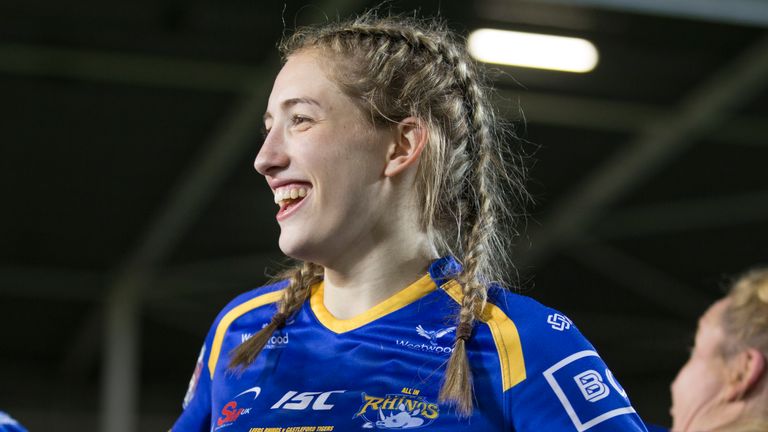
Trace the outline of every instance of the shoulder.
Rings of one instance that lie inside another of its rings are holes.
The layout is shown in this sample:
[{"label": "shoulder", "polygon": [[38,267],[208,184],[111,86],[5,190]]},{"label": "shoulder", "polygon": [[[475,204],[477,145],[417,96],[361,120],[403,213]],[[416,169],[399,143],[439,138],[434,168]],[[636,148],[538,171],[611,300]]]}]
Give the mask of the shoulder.
[{"label": "shoulder", "polygon": [[547,351],[553,351],[553,354],[572,351],[576,349],[593,349],[592,345],[586,340],[572,320],[564,313],[556,309],[544,305],[532,298],[495,286],[489,290],[488,301],[490,308],[498,308],[496,315],[501,319],[508,319],[513,323],[516,330],[524,347],[530,349],[534,348],[543,355]]},{"label": "shoulder", "polygon": [[[478,318],[487,327],[500,362],[502,385],[505,391],[523,382],[532,374],[540,374],[545,368],[574,353],[583,352],[593,352],[594,348],[581,334],[570,319],[559,311],[548,307],[531,298],[493,285],[489,290],[487,302]],[[463,296],[460,288],[455,281],[450,281],[443,286],[444,291],[460,304]]]},{"label": "shoulder", "polygon": [[280,281],[245,292],[239,295],[229,302],[219,313],[214,322],[214,326],[218,325],[223,321],[231,321],[249,312],[264,306],[275,303],[280,300],[283,290],[287,285],[287,281]]},{"label": "shoulder", "polygon": [[221,310],[211,326],[204,348],[209,347],[207,358],[209,373],[213,377],[218,359],[224,347],[226,335],[237,323],[246,321],[250,324],[259,319],[269,319],[274,312],[274,304],[280,300],[283,291],[288,281],[280,281],[244,293],[236,297]]},{"label": "shoulder", "polygon": [[[515,344],[528,361],[530,357],[542,358],[542,356],[556,358],[562,353],[594,348],[579,331],[573,321],[562,312],[544,305],[531,298],[494,285],[488,290],[488,300],[478,320],[489,326],[497,345],[504,344]],[[455,301],[460,302],[462,295],[457,283],[449,282],[443,288]]]},{"label": "shoulder", "polygon": [[631,404],[625,391],[593,346],[580,332],[576,326],[566,315],[531,298],[504,290],[495,288],[489,291],[489,308],[498,309],[497,316],[510,321],[504,337],[518,344],[516,362],[510,362],[505,372],[520,379],[511,381],[504,389],[510,391],[510,406],[513,411],[514,423],[522,430],[583,430],[592,428],[596,431],[645,431],[644,427]]},{"label": "shoulder", "polygon": [[526,376],[542,374],[562,361],[572,361],[578,358],[599,358],[597,351],[568,316],[556,309],[547,306],[529,297],[499,288],[494,288],[489,291],[488,305],[485,313],[491,326],[496,325],[503,334],[503,338],[517,345],[519,359],[522,364],[520,368]]},{"label": "shoulder", "polygon": [[17,421],[4,412],[0,411],[0,432],[26,432],[26,429],[21,426]]}]

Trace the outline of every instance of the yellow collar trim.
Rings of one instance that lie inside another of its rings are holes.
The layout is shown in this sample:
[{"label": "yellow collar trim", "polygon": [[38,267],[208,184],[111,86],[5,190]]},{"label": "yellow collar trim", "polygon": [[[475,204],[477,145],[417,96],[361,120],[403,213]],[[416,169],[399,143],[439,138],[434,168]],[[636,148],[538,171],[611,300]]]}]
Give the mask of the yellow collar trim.
[{"label": "yellow collar trim", "polygon": [[213,380],[215,369],[220,356],[224,338],[231,324],[239,317],[252,310],[265,305],[279,301],[283,294],[284,290],[279,290],[258,296],[235,307],[224,315],[217,326],[212,344],[208,362],[208,366],[211,380]]},{"label": "yellow collar trim", "polygon": [[310,301],[311,308],[317,318],[325,327],[338,334],[354,330],[412,303],[433,291],[437,288],[430,275],[427,274],[409,286],[373,307],[367,311],[348,319],[339,319],[333,316],[324,305],[324,283],[321,282],[313,286]]},{"label": "yellow collar trim", "polygon": [[[525,364],[520,337],[515,323],[497,306],[489,302],[484,307],[478,319],[488,325],[496,346],[501,368],[503,392],[508,390],[526,379],[526,373]],[[463,293],[461,287],[457,281],[451,280],[440,287],[461,306],[463,299]]]}]

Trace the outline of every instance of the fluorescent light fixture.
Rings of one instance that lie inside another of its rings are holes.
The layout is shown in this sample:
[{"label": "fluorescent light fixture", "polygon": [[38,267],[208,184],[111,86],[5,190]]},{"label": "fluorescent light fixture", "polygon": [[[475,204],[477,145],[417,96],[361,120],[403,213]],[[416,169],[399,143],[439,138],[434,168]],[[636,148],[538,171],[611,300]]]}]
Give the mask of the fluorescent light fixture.
[{"label": "fluorescent light fixture", "polygon": [[490,29],[478,29],[470,34],[468,40],[468,49],[471,55],[476,59],[483,62],[524,67],[582,73],[592,71],[598,62],[598,51],[592,43],[583,39],[549,35]]}]

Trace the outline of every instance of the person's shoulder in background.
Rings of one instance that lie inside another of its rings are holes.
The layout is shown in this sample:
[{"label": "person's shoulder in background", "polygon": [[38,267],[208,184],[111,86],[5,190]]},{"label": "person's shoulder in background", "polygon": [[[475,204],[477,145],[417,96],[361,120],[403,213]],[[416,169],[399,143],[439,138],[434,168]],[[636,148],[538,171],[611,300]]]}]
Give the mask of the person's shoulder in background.
[{"label": "person's shoulder in background", "polygon": [[15,420],[3,411],[0,411],[0,432],[28,432],[26,428],[25,428]]}]

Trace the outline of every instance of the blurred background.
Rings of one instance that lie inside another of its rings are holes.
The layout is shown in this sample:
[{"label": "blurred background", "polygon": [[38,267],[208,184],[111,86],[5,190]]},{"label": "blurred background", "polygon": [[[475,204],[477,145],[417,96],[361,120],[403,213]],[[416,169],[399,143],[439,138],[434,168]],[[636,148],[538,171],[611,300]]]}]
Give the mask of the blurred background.
[{"label": "blurred background", "polygon": [[[272,194],[251,165],[260,143],[261,118],[279,62],[275,46],[283,33],[297,26],[358,13],[378,3],[359,0],[294,1],[218,0],[93,1],[5,0],[0,4],[0,327],[0,407],[34,430],[105,431],[168,430],[177,415],[204,336],[219,309],[237,294],[263,283],[266,269],[281,265]],[[585,38],[596,47],[600,60],[591,72],[577,73],[493,65],[498,106],[526,140],[534,205],[516,255],[523,292],[568,314],[596,346],[647,421],[669,425],[669,384],[686,358],[698,317],[735,274],[768,260],[768,2],[757,0],[515,0],[431,1],[390,1],[382,9],[442,17],[463,36],[481,27]]]}]

